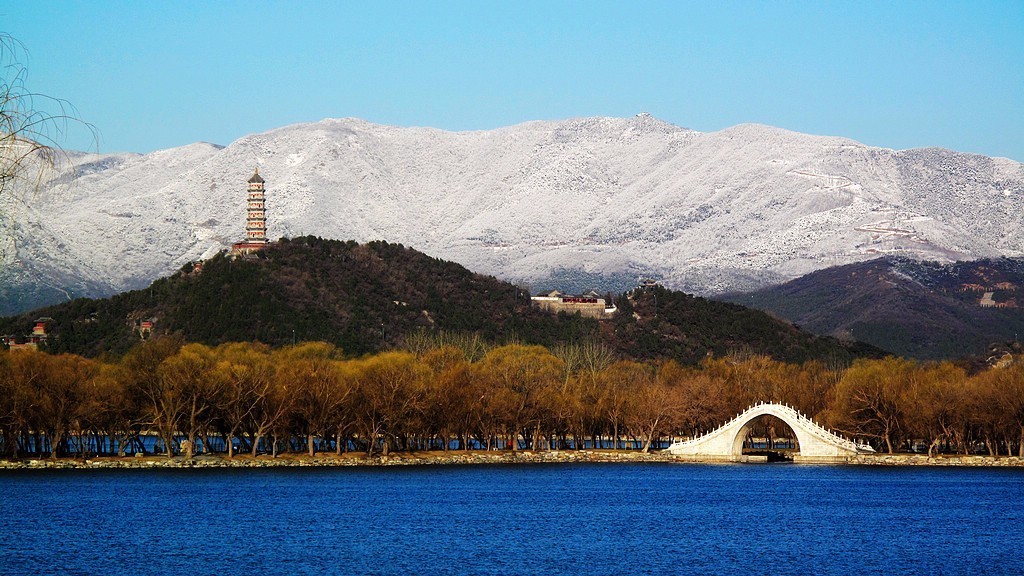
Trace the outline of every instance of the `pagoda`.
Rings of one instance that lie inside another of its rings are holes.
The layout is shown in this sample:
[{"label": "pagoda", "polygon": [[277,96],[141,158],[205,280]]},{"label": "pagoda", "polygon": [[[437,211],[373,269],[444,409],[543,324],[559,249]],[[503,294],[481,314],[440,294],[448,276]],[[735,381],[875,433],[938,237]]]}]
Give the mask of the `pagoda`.
[{"label": "pagoda", "polygon": [[246,230],[246,238],[242,241],[232,245],[232,255],[248,255],[263,249],[269,244],[266,234],[265,189],[265,181],[259,174],[257,166],[252,177],[248,180]]}]

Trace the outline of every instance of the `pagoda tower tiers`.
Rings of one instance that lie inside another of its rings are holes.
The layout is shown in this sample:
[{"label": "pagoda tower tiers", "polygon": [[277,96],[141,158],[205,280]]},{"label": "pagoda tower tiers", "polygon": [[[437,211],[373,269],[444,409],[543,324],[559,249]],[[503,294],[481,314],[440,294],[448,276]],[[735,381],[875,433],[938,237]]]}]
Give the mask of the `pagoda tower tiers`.
[{"label": "pagoda tower tiers", "polygon": [[252,177],[248,180],[246,229],[246,238],[241,242],[232,245],[232,253],[237,255],[248,254],[263,249],[269,242],[266,235],[265,186],[265,181],[259,174],[257,166]]},{"label": "pagoda tower tiers", "polygon": [[247,215],[246,232],[248,242],[261,243],[267,243],[266,232],[265,193],[265,181],[259,174],[257,167],[254,174],[248,181]]}]

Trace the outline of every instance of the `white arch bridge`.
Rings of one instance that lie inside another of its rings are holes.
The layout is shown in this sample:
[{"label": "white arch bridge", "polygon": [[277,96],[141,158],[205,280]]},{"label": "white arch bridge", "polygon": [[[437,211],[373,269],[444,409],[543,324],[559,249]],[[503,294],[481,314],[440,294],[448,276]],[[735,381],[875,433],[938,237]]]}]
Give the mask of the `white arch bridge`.
[{"label": "white arch bridge", "polygon": [[760,403],[749,408],[713,431],[686,441],[677,441],[665,450],[672,454],[703,461],[743,461],[747,458],[742,455],[743,444],[750,428],[756,419],[765,415],[774,416],[790,427],[795,434],[800,454],[794,457],[794,461],[815,462],[843,462],[854,455],[875,452],[870,446],[858,443],[835,434],[793,408],[782,404]]}]

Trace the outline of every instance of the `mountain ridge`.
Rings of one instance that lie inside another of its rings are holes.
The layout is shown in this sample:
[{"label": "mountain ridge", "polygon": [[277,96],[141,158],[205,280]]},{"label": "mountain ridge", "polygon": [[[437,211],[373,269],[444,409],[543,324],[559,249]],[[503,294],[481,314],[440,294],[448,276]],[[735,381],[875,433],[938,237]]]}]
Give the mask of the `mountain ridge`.
[{"label": "mountain ridge", "polygon": [[242,238],[245,182],[256,165],[267,180],[268,228],[272,238],[312,235],[397,242],[518,283],[571,290],[582,286],[552,284],[576,277],[608,277],[611,291],[620,291],[631,277],[654,276],[670,287],[705,295],[770,286],[828,266],[866,260],[881,254],[904,254],[942,261],[1024,255],[1019,209],[1024,192],[1024,164],[938,149],[891,150],[869,147],[841,137],[807,135],[759,124],[738,125],[718,132],[696,132],[643,114],[630,118],[580,118],[558,121],[534,121],[492,130],[450,132],[438,129],[384,126],[357,119],[325,119],[245,136],[226,146],[198,143],[142,155],[71,156],[69,170],[39,191],[27,206],[12,208],[13,198],[0,198],[0,225],[9,232],[0,252],[0,313],[11,313],[53,301],[65,291],[72,296],[104,295],[139,287],[190,262],[213,254]]}]

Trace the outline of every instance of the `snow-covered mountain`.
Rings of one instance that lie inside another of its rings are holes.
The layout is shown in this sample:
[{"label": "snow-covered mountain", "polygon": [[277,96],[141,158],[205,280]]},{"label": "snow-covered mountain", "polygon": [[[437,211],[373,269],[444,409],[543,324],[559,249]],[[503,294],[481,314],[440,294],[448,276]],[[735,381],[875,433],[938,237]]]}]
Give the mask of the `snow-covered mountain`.
[{"label": "snow-covered mountain", "polygon": [[0,262],[0,295],[5,313],[72,295],[103,294],[142,286],[192,260],[204,258],[243,238],[246,182],[256,166],[266,180],[269,236],[274,237],[312,234],[332,238],[399,242],[478,271],[541,288],[607,278],[603,288],[615,289],[641,275],[656,277],[668,286],[703,294],[750,289],[788,280],[815,270],[893,253],[943,261],[1023,254],[1024,165],[1014,161],[937,149],[893,150],[869,147],[844,138],[806,135],[760,125],[740,125],[717,132],[698,133],[643,114],[630,118],[592,118],[534,122],[488,131],[462,132],[382,126],[355,119],[329,119],[246,136],[224,147],[203,143],[141,155],[72,155],[71,169],[34,194],[0,197]]}]

